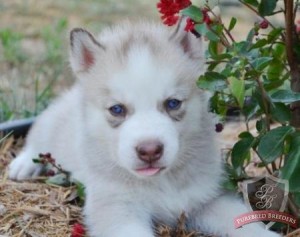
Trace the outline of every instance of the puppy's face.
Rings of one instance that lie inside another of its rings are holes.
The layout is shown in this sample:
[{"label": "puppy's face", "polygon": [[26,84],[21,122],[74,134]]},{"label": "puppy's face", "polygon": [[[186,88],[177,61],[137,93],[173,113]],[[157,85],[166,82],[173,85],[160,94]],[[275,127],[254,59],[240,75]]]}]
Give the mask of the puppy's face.
[{"label": "puppy's face", "polygon": [[[92,35],[83,30],[74,30],[71,35],[72,44],[71,59],[72,68],[79,78],[87,103],[87,128],[94,137],[99,137],[99,147],[108,151],[108,156],[116,164],[124,168],[131,173],[139,177],[148,177],[161,174],[181,163],[181,156],[189,151],[182,151],[184,147],[183,140],[199,126],[202,108],[207,104],[201,101],[201,92],[195,87],[195,81],[200,73],[204,58],[197,57],[197,53],[193,47],[197,44],[197,49],[201,48],[201,44],[196,38],[192,40],[193,35],[187,35],[183,32],[184,36],[172,35],[159,28],[152,27],[149,32],[137,29],[132,33],[129,29],[116,30],[105,35],[97,41]],[[134,32],[140,36],[134,36]],[[101,158],[97,161],[101,163]]]}]

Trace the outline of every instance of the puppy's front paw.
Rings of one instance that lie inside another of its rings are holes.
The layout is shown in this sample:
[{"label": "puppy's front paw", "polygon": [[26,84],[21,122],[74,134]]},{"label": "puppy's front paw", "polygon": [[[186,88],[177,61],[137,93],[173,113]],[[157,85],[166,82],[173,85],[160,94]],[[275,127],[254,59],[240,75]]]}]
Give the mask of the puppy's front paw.
[{"label": "puppy's front paw", "polygon": [[43,167],[39,164],[35,164],[32,160],[34,157],[29,153],[25,151],[23,151],[17,158],[13,160],[9,166],[9,171],[8,169],[10,179],[19,180],[21,180],[31,178],[38,176],[41,172]]}]

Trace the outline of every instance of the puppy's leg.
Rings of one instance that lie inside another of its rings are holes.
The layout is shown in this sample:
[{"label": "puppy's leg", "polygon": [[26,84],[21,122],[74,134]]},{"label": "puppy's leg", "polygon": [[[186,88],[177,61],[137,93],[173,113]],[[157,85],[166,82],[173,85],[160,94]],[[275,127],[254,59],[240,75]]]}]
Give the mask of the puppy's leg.
[{"label": "puppy's leg", "polygon": [[[125,200],[122,201],[120,196],[117,200],[113,201],[113,198],[104,202],[102,201],[94,202],[97,200],[92,197],[86,200],[85,213],[86,218],[85,220],[87,229],[89,230],[89,236],[94,237],[153,237],[155,236],[152,229],[152,224],[150,216],[145,212],[143,212],[143,208],[138,208],[138,204],[134,205],[129,203]],[[94,199],[93,201],[90,199]]]},{"label": "puppy's leg", "polygon": [[244,213],[249,212],[244,204],[240,200],[235,197],[228,195],[223,195],[209,203],[199,214],[196,218],[196,223],[198,227],[202,230],[208,231],[210,233],[216,234],[223,237],[227,236],[234,237],[256,237],[260,236],[267,237],[279,237],[280,235],[274,232],[265,229],[261,224],[255,223],[248,224],[241,228],[235,230],[234,223],[234,218]]},{"label": "puppy's leg", "polygon": [[38,153],[31,152],[33,151],[29,148],[25,148],[11,163],[9,166],[9,178],[12,179],[19,180],[36,177],[37,176],[42,172],[43,168],[43,166],[39,164],[34,163],[32,159],[36,157]]}]

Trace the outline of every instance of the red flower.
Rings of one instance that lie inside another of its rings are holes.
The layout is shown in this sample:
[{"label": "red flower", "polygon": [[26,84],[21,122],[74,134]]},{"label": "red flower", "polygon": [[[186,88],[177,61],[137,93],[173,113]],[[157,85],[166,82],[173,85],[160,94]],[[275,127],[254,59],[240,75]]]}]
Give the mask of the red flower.
[{"label": "red flower", "polygon": [[161,18],[163,21],[163,23],[169,26],[176,24],[179,18],[178,13],[179,15],[179,11],[191,5],[191,1],[189,0],[159,0],[161,1],[157,3],[157,7],[162,15]]},{"label": "red flower", "polygon": [[165,25],[172,26],[176,24],[179,18],[180,17],[176,15],[172,15],[172,16],[165,17],[164,20],[162,17],[163,21],[163,22]]},{"label": "red flower", "polygon": [[200,11],[202,11],[203,17],[203,22],[207,24],[208,25],[209,25],[213,22],[212,21],[209,16],[208,13],[209,10],[206,8],[204,8]]},{"label": "red flower", "polygon": [[187,18],[186,23],[185,29],[184,30],[188,32],[195,30],[194,29],[195,22],[190,18]]},{"label": "red flower", "polygon": [[186,8],[191,5],[191,1],[189,0],[178,0],[176,1],[179,5],[181,10],[182,9]]},{"label": "red flower", "polygon": [[83,237],[85,235],[85,231],[83,226],[81,224],[77,223],[75,224],[74,224],[72,228],[71,237]]}]

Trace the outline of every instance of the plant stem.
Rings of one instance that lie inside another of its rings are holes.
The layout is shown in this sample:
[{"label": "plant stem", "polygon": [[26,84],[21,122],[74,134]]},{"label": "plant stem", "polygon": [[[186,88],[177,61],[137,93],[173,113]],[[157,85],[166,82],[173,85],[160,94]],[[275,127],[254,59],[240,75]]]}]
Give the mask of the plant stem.
[{"label": "plant stem", "polygon": [[293,55],[293,47],[292,49],[293,39],[293,22],[294,18],[293,13],[293,1],[287,0],[284,1],[285,5],[285,16],[286,30],[286,34],[285,39],[287,55],[287,59],[289,63],[289,65],[292,65],[294,56]]},{"label": "plant stem", "polygon": [[277,170],[277,168],[275,162],[273,162],[271,163],[273,171],[273,172]]},{"label": "plant stem", "polygon": [[270,175],[272,175],[272,171],[271,170],[268,166],[268,164],[265,164],[265,163],[257,151],[258,150],[253,149],[256,154],[260,159],[264,165],[267,171]]},{"label": "plant stem", "polygon": [[[285,39],[287,58],[288,63],[290,67],[291,83],[291,89],[295,92],[300,92],[300,56],[296,54],[294,49],[300,46],[298,36],[295,29],[294,20],[295,16],[294,15],[294,1],[288,0],[284,0],[285,8],[285,20],[286,32]],[[292,113],[291,124],[292,125],[300,130],[300,102],[298,101],[291,104]]]},{"label": "plant stem", "polygon": [[282,166],[283,160],[283,155],[281,155],[279,163],[279,170]]},{"label": "plant stem", "polygon": [[[263,19],[264,21],[268,22],[269,26],[270,26],[274,29],[276,28],[269,20],[262,16],[260,14],[257,10],[250,5],[241,0],[239,0],[240,3],[244,5],[244,6],[248,8],[252,11],[257,15]],[[291,0],[287,0],[289,1]],[[280,10],[279,12],[281,12]]]},{"label": "plant stem", "polygon": [[207,7],[213,16],[217,19],[218,19],[219,23],[220,24],[222,25],[224,30],[226,33],[226,35],[225,35],[222,31],[222,35],[223,37],[227,43],[227,44],[223,46],[227,46],[226,47],[230,46],[229,40],[228,40],[226,36],[227,35],[234,44],[235,40],[230,32],[225,26],[221,18],[215,14],[211,8],[207,5],[206,7]]},{"label": "plant stem", "polygon": [[269,99],[267,94],[264,88],[263,84],[260,80],[258,76],[256,79],[256,81],[257,83],[262,95],[262,99],[265,111],[266,116],[265,118],[267,129],[267,131],[270,131],[270,127],[271,117],[269,111],[268,101]]},{"label": "plant stem", "polygon": [[294,22],[295,22],[297,10],[298,10],[299,2],[299,0],[297,0],[295,1],[294,14]]}]

